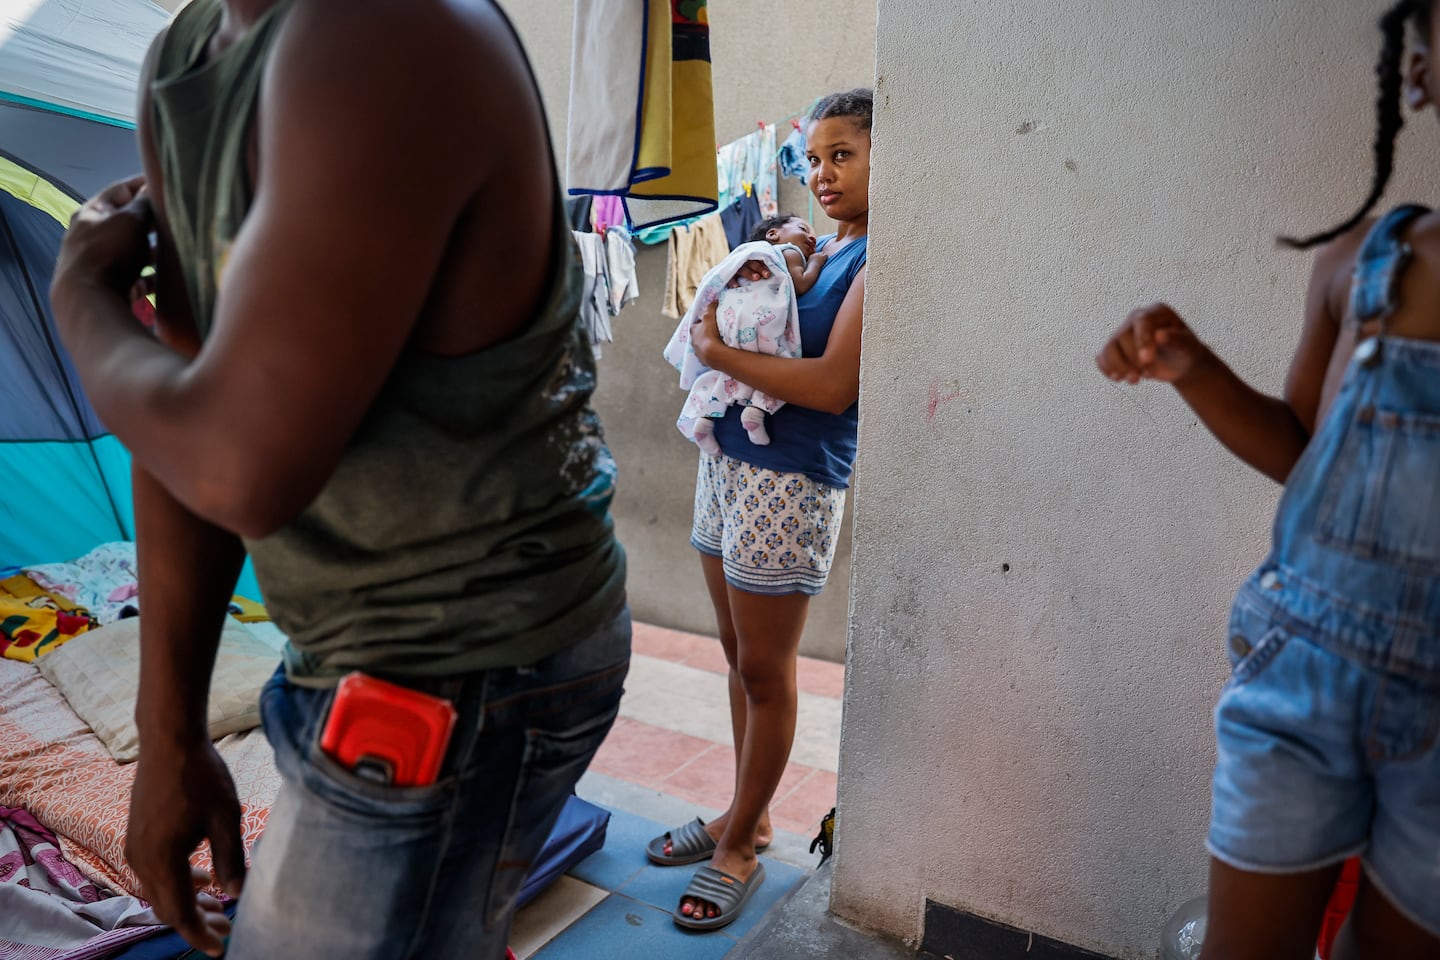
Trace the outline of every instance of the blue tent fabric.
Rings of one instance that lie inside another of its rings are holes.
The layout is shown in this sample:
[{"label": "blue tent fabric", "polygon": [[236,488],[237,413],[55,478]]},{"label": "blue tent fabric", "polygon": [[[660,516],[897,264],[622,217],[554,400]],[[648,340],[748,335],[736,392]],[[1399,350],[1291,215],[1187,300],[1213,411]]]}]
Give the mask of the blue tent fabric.
[{"label": "blue tent fabric", "polygon": [[562,875],[603,847],[610,817],[609,812],[576,796],[570,796],[517,898],[517,906],[524,906]]}]

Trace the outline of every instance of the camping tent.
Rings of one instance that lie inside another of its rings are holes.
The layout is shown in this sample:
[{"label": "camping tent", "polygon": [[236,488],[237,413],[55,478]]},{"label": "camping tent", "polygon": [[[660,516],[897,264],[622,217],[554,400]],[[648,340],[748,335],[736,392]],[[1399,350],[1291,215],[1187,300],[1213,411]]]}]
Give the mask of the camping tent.
[{"label": "camping tent", "polygon": [[133,537],[127,455],[96,417],[55,334],[47,293],[63,227],[82,198],[140,168],[133,130],[137,79],[148,43],[167,21],[166,11],[147,0],[0,0],[0,471],[6,476],[0,501],[0,566],[63,560],[82,554],[99,543]]},{"label": "camping tent", "polygon": [[[0,477],[0,568],[70,560],[105,542],[134,539],[128,454],[97,418],[56,335],[47,292],[64,227],[82,199],[142,168],[133,133],[139,75],[148,45],[169,20],[167,11],[150,0],[0,0]],[[240,592],[258,598],[258,590],[247,570]]]}]

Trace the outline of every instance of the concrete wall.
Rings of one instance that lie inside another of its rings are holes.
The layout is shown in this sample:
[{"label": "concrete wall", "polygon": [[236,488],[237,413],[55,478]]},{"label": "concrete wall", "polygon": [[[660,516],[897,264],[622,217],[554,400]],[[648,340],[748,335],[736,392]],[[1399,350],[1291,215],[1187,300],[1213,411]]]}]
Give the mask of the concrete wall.
[{"label": "concrete wall", "polygon": [[[1262,558],[1278,489],[1227,456],[1168,388],[1120,389],[1097,375],[1091,357],[1130,308],[1163,297],[1178,307],[1246,378],[1277,392],[1300,328],[1308,259],[1275,249],[1275,233],[1326,227],[1354,209],[1369,179],[1377,2],[1040,0],[1023,5],[880,0],[877,50],[880,102],[873,166],[871,259],[863,360],[861,450],[849,671],[840,778],[840,837],[833,905],[842,915],[913,939],[926,898],[1123,958],[1154,957],[1164,916],[1204,887],[1212,705],[1226,671],[1222,649],[1228,602],[1241,577]],[[1404,135],[1393,200],[1440,195],[1440,177],[1418,178],[1435,141],[1429,116]]]},{"label": "concrete wall", "polygon": [[[631,562],[630,593],[636,617],[662,625],[712,634],[716,627],[695,551],[688,544],[697,452],[673,427],[684,396],[660,354],[676,323],[659,315],[667,265],[664,245],[640,250],[637,260],[642,297],[615,320],[616,343],[604,347],[596,402],[622,473],[614,514]],[[873,82],[875,0],[763,2],[756,0],[714,0],[710,5],[718,143],[746,135],[762,119],[772,122],[808,107],[820,94]],[[504,5],[520,31],[539,79],[563,164],[574,0],[512,0]],[[830,587],[815,602],[801,649],[805,654],[838,661],[844,656],[850,547],[847,522]],[[808,216],[807,191],[795,181],[784,181],[780,197],[781,208]],[[816,207],[817,230],[829,222]]]}]

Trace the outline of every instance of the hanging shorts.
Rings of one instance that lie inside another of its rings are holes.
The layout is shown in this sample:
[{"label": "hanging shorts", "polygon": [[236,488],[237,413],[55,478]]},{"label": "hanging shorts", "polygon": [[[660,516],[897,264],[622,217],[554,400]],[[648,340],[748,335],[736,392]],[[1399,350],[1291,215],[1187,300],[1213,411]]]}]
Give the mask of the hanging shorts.
[{"label": "hanging shorts", "polygon": [[846,491],[800,474],[771,471],[724,456],[700,455],[691,542],[701,553],[722,558],[727,583],[746,592],[775,595],[801,593],[814,596],[823,590],[833,564]]}]

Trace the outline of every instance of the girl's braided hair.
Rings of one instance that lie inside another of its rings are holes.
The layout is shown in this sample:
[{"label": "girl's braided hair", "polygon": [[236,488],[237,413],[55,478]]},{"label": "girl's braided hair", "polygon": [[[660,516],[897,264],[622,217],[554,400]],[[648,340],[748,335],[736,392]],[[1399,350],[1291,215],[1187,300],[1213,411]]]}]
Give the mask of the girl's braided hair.
[{"label": "girl's braided hair", "polygon": [[1381,54],[1376,68],[1379,84],[1377,103],[1377,129],[1373,148],[1375,161],[1371,190],[1361,209],[1345,222],[1326,232],[1305,238],[1281,237],[1280,242],[1287,247],[1303,250],[1325,243],[1347,232],[1363,221],[1381,200],[1393,171],[1396,137],[1404,125],[1402,109],[1403,61],[1405,51],[1407,25],[1413,23],[1422,36],[1428,37],[1435,0],[1400,0],[1380,18],[1379,27],[1383,38]]}]

